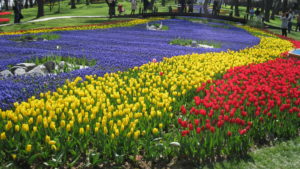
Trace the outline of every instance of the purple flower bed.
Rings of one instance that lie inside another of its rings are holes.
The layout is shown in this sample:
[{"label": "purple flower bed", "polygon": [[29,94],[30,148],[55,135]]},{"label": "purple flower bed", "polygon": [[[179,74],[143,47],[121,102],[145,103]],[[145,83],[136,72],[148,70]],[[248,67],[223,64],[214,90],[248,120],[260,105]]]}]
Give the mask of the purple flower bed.
[{"label": "purple flower bed", "polygon": [[[188,21],[175,19],[173,20],[166,20],[162,22],[169,27],[169,31],[147,31],[144,25],[139,25],[132,27],[117,28],[97,30],[74,31],[56,32],[61,35],[61,39],[49,41],[41,41],[20,43],[9,40],[14,36],[0,36],[0,71],[7,69],[7,65],[12,65],[23,62],[33,57],[40,57],[50,55],[56,55],[78,57],[85,57],[89,60],[95,59],[97,62],[96,66],[87,69],[72,71],[74,72],[60,74],[56,76],[38,77],[10,77],[0,81],[0,109],[11,109],[12,102],[23,101],[30,97],[49,90],[52,91],[64,83],[66,79],[71,79],[79,76],[83,77],[86,75],[95,74],[101,76],[108,72],[122,71],[135,66],[140,66],[151,61],[155,57],[159,62],[165,57],[194,53],[215,52],[225,51],[229,49],[233,50],[237,50],[252,46],[259,43],[259,38],[253,36],[244,30],[234,27],[227,29],[209,26],[204,24],[194,23]],[[221,48],[210,49],[200,48],[194,48],[174,45],[170,45],[169,41],[176,38],[181,38],[199,40],[215,41],[222,44]],[[62,48],[59,50],[55,49],[58,45]]]}]

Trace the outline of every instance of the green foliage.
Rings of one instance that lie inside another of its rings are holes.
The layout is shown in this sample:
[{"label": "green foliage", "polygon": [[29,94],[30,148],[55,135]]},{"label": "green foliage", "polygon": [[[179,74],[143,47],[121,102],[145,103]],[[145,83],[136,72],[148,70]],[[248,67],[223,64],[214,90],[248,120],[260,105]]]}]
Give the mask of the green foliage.
[{"label": "green foliage", "polygon": [[20,36],[10,39],[13,41],[28,41],[28,40],[32,41],[41,40],[39,39],[44,40],[55,40],[60,38],[60,35],[58,34],[50,33],[47,33],[43,34],[33,34]]},{"label": "green foliage", "polygon": [[[163,25],[162,28],[162,30],[169,30],[169,27],[165,25]],[[160,25],[161,24],[156,23],[152,25],[154,25],[157,29]]]},{"label": "green foliage", "polygon": [[247,25],[258,28],[264,28],[264,24],[261,20],[255,19],[253,20],[249,20],[247,23]]},{"label": "green foliage", "polygon": [[[189,39],[185,39],[177,38],[172,40],[168,43],[174,45],[188,46],[192,45],[192,41],[195,41],[190,39]],[[221,48],[221,43],[211,41],[207,41],[198,40],[196,41],[197,43],[198,44],[213,46],[215,48]]]}]

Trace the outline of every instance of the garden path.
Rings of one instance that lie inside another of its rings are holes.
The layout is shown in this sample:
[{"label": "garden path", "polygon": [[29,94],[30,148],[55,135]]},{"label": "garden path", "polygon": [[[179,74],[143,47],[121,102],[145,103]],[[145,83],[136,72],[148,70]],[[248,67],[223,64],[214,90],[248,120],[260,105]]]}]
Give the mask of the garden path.
[{"label": "garden path", "polygon": [[[40,22],[47,21],[55,19],[60,19],[75,18],[105,18],[108,16],[59,16],[57,17],[50,17],[39,19],[32,20],[24,22],[18,23],[21,24],[35,22]],[[9,26],[14,24],[1,24],[0,27],[3,26]]]}]

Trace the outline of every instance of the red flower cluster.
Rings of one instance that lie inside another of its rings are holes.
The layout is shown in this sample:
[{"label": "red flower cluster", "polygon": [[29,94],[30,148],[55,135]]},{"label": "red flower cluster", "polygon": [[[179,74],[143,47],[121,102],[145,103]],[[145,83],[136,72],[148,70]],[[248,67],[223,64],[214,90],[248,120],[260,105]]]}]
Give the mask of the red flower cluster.
[{"label": "red flower cluster", "polygon": [[205,130],[215,133],[217,129],[226,126],[230,126],[237,125],[231,128],[234,130],[227,131],[227,136],[233,135],[235,131],[241,135],[246,134],[251,128],[254,122],[263,123],[267,119],[274,120],[280,117],[286,116],[290,114],[291,116],[300,117],[300,60],[295,58],[279,59],[261,64],[238,67],[231,69],[223,76],[223,79],[210,82],[204,83],[196,90],[199,96],[194,96],[194,102],[196,106],[191,108],[188,114],[186,106],[181,106],[182,115],[189,120],[178,119],[178,123],[183,129],[182,136],[188,136],[194,129],[198,134]]}]

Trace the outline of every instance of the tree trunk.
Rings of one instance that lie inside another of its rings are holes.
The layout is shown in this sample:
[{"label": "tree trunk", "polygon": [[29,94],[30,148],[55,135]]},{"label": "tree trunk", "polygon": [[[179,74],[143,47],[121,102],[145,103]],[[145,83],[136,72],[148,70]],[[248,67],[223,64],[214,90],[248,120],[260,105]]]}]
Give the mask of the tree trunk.
[{"label": "tree trunk", "polygon": [[164,6],[165,6],[165,4],[166,0],[162,0],[161,5]]},{"label": "tree trunk", "polygon": [[30,8],[32,8],[34,4],[33,5],[33,0],[29,0],[29,4]]},{"label": "tree trunk", "polygon": [[208,4],[209,0],[205,0],[204,5],[203,3],[204,14],[208,14],[209,13],[208,10]]},{"label": "tree trunk", "polygon": [[265,6],[265,11],[264,20],[267,22],[269,22],[270,15],[270,11],[272,7],[273,3],[273,0],[264,0],[266,1]]},{"label": "tree trunk", "polygon": [[251,0],[247,0],[247,11],[246,11],[248,14],[252,6]]},{"label": "tree trunk", "polygon": [[75,9],[76,7],[75,0],[71,0],[71,9]]},{"label": "tree trunk", "polygon": [[275,0],[275,3],[274,1],[271,15],[270,19],[274,20],[275,18],[275,14],[279,14],[279,12],[281,4],[281,0]]},{"label": "tree trunk", "polygon": [[5,10],[9,10],[9,6],[8,3],[9,5],[9,0],[4,0],[4,2]]},{"label": "tree trunk", "polygon": [[288,0],[283,0],[282,11],[283,12],[287,12],[288,9],[287,8]]},{"label": "tree trunk", "polygon": [[60,0],[58,0],[58,9],[57,13],[60,13]]},{"label": "tree trunk", "polygon": [[236,16],[240,16],[238,6],[239,8],[239,0],[234,0],[235,12],[234,16],[235,15]]},{"label": "tree trunk", "polygon": [[86,0],[86,5],[89,5],[90,3],[90,1],[88,0]]},{"label": "tree trunk", "polygon": [[28,9],[27,8],[29,7],[28,2],[28,0],[26,0],[25,3],[24,8]]},{"label": "tree trunk", "polygon": [[37,0],[38,9],[37,18],[44,16],[44,1],[42,0]]}]

